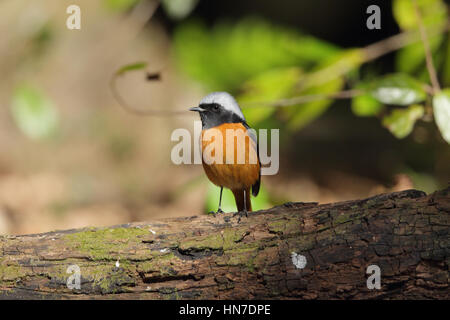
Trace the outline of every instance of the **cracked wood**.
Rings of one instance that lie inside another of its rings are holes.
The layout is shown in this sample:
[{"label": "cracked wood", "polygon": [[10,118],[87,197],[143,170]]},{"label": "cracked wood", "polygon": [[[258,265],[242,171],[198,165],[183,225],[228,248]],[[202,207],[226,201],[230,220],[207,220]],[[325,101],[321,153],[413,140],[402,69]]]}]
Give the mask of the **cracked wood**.
[{"label": "cracked wood", "polygon": [[[7,299],[27,298],[34,299],[102,299],[106,298],[129,299],[284,299],[367,299],[376,298],[399,299],[449,299],[450,226],[450,188],[430,195],[414,190],[376,196],[368,199],[321,205],[314,203],[290,203],[267,210],[255,212],[238,222],[232,215],[184,217],[149,223],[136,223],[112,227],[61,231],[21,236],[0,237],[0,298]],[[374,263],[381,268],[381,290],[368,290],[366,268]],[[81,289],[69,290],[66,284],[69,277],[67,267],[76,264],[81,269]],[[297,268],[292,260],[293,253],[306,257],[304,268]]]}]

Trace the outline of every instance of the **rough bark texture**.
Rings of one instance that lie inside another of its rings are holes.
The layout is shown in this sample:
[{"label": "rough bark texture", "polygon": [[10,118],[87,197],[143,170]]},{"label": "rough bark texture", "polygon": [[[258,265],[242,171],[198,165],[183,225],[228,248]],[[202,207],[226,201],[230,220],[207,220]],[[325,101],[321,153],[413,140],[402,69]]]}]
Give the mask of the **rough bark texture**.
[{"label": "rough bark texture", "polygon": [[[217,217],[205,216],[170,219],[152,223],[137,223],[108,228],[73,230],[21,236],[0,237],[0,298],[18,298],[137,299],[249,299],[255,298],[292,299],[360,299],[373,298],[396,299],[448,299],[450,294],[449,280],[450,248],[449,228],[450,222],[450,188],[430,195],[414,190],[376,196],[368,199],[321,205],[313,203],[290,203],[267,210],[252,213],[238,223],[238,218],[229,213]],[[373,263],[381,268],[381,289],[368,290],[366,268]],[[81,289],[69,290],[66,284],[69,276],[67,268],[75,263],[81,269]],[[296,260],[298,254],[306,257],[306,266],[302,267]]]}]

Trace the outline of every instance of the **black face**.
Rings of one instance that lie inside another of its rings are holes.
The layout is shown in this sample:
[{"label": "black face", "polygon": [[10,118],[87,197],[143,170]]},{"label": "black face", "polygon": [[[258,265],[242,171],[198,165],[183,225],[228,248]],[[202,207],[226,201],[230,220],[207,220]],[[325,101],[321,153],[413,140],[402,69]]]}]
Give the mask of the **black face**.
[{"label": "black face", "polygon": [[234,113],[226,109],[222,106],[213,102],[212,104],[200,104],[199,107],[205,111],[199,111],[200,117],[201,117],[202,125],[203,129],[206,129],[218,126],[225,123],[234,123],[245,122],[241,118]]}]

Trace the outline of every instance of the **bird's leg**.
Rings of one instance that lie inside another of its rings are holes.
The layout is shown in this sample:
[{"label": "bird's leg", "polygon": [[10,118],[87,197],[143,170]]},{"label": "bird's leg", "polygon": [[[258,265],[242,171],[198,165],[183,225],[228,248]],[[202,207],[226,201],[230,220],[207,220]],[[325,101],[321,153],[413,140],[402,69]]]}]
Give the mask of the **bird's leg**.
[{"label": "bird's leg", "polygon": [[221,208],[221,203],[222,197],[223,187],[221,187],[220,191],[219,206],[217,212],[213,212],[212,210],[211,214],[212,212],[215,217],[217,215],[215,214],[224,213]]},{"label": "bird's leg", "polygon": [[244,188],[243,192],[244,202],[244,209],[241,211],[237,212],[233,214],[233,217],[237,215],[239,215],[238,222],[239,223],[241,219],[242,216],[248,217],[248,213],[246,205],[246,191]]},{"label": "bird's leg", "polygon": [[219,206],[217,212],[218,213],[223,213],[222,209],[221,208],[221,203],[222,197],[223,187],[221,187],[220,191]]}]

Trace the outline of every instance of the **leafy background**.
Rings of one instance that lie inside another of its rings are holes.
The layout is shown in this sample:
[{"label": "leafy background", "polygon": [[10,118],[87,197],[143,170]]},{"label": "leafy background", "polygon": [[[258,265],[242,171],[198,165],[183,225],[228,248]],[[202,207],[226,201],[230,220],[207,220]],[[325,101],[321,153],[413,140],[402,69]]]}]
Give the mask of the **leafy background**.
[{"label": "leafy background", "polygon": [[[137,109],[182,110],[197,104],[202,96],[211,91],[227,91],[236,96],[250,125],[255,128],[280,128],[280,174],[263,178],[261,194],[252,200],[256,210],[289,201],[329,202],[364,197],[379,193],[414,188],[430,192],[446,186],[450,179],[450,44],[448,32],[436,32],[448,25],[448,3],[440,0],[417,0],[428,35],[433,59],[442,91],[433,93],[426,65],[424,48],[419,35],[413,43],[375,59],[370,58],[367,46],[399,33],[419,31],[417,17],[411,0],[377,1],[346,0],[345,6],[334,0],[298,1],[245,0],[238,2],[195,0],[164,0],[156,7],[156,0],[128,0],[76,1],[82,11],[82,29],[70,31],[65,26],[67,1],[49,0],[34,2],[17,0],[0,2],[0,68],[3,80],[0,86],[0,233],[29,233],[96,225],[107,225],[172,216],[200,214],[217,209],[219,189],[207,181],[200,166],[176,166],[170,162],[171,130],[182,127],[192,131],[196,115],[187,112],[178,116],[148,117],[128,113],[119,106],[109,87],[111,76],[116,72],[118,89],[126,101]],[[382,30],[367,30],[365,9],[372,4],[381,6]],[[300,103],[294,102],[279,108],[270,103],[303,96],[321,97]],[[235,211],[231,193],[226,191],[223,202],[225,211]],[[160,72],[161,81],[145,81],[145,72]],[[346,99],[328,98],[348,90],[357,93]]]}]

